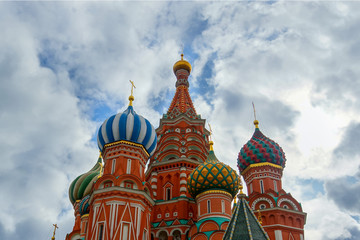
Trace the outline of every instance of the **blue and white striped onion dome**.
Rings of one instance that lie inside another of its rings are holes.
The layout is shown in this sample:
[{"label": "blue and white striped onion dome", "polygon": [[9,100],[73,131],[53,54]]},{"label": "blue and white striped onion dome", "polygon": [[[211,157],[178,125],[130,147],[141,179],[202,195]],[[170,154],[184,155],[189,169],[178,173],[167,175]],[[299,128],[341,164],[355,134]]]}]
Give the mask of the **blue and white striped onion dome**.
[{"label": "blue and white striped onion dome", "polygon": [[145,148],[149,155],[149,158],[153,154],[156,148],[157,140],[157,136],[154,128],[150,122],[146,119],[134,111],[133,106],[129,106],[123,113],[119,113],[110,117],[106,120],[104,122],[99,129],[98,134],[98,146],[101,152],[105,145],[111,143],[123,140],[140,144]]}]

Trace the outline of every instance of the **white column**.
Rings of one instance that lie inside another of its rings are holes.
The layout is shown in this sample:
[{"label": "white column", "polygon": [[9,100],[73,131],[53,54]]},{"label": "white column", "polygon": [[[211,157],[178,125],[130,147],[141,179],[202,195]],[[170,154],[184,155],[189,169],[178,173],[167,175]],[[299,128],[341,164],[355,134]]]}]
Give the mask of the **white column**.
[{"label": "white column", "polygon": [[180,196],[186,196],[186,195],[187,187],[186,189],[187,180],[186,167],[181,167],[180,170]]},{"label": "white column", "polygon": [[280,230],[276,230],[274,231],[275,235],[275,240],[283,240],[282,235],[282,231]]}]

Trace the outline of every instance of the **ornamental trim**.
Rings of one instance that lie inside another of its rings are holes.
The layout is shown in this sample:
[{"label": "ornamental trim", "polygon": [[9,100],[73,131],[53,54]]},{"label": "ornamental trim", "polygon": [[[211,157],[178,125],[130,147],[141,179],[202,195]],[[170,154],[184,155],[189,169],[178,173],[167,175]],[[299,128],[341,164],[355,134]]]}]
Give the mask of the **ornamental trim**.
[{"label": "ornamental trim", "polygon": [[241,175],[243,175],[251,169],[251,168],[265,166],[269,166],[277,168],[282,170],[283,168],[284,167],[271,163],[266,162],[262,163],[258,163],[249,165],[245,170],[241,172]]},{"label": "ornamental trim", "polygon": [[299,211],[297,207],[294,202],[289,199],[285,198],[283,198],[279,200],[277,204],[278,207],[280,207],[280,205],[282,202],[286,202],[290,203],[290,204],[295,210]]},{"label": "ornamental trim", "polygon": [[258,202],[262,201],[266,201],[268,204],[269,202],[270,208],[273,208],[274,206],[272,201],[268,198],[264,197],[259,197],[261,198],[257,198],[252,204],[251,207],[254,211],[255,210],[255,206]]}]

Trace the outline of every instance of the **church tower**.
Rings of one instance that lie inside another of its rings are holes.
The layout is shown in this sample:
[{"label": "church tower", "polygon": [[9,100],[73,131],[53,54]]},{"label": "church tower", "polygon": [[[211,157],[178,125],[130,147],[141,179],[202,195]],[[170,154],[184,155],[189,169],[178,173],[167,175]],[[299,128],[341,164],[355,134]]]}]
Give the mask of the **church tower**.
[{"label": "church tower", "polygon": [[214,240],[222,240],[232,215],[231,203],[238,191],[240,183],[240,179],[237,173],[229,166],[219,161],[215,155],[213,148],[213,142],[210,140],[210,149],[209,154],[205,163],[201,164],[189,175],[187,184],[188,190],[192,197],[196,200],[198,213],[197,221],[191,228],[189,232],[190,239],[195,240],[205,240],[209,239]]},{"label": "church tower", "polygon": [[191,71],[191,67],[190,63],[183,59],[183,53],[181,59],[174,64],[173,70],[177,80],[175,85],[176,89],[175,95],[167,112],[160,120],[160,125],[156,130],[158,138],[158,146],[150,162],[146,175],[146,180],[151,183],[151,188],[155,201],[152,218],[152,239],[187,239],[188,231],[198,216],[197,205],[194,198],[188,193],[186,186],[188,177],[192,170],[207,159],[209,146],[208,138],[209,136],[209,131],[205,129],[205,120],[201,116],[197,114],[192,102],[189,92],[189,83],[188,78]]},{"label": "church tower", "polygon": [[285,154],[280,146],[261,132],[259,128],[259,123],[256,119],[254,122],[255,127],[255,131],[252,137],[242,148],[238,156],[238,165],[240,172],[246,183],[249,196],[249,204],[253,211],[260,211],[261,217],[262,225],[271,240],[304,240],[304,227],[306,220],[306,213],[303,212],[301,205],[290,193],[286,193],[282,187],[282,176],[286,161]]},{"label": "church tower", "polygon": [[150,240],[151,220],[153,210],[154,202],[150,184],[145,182],[145,170],[149,157],[154,153],[157,141],[157,137],[154,128],[149,121],[136,113],[132,105],[134,98],[132,94],[129,98],[130,102],[128,107],[123,113],[119,113],[108,118],[101,126],[98,132],[98,144],[104,163],[102,171],[89,174],[84,178],[75,179],[75,183],[70,186],[70,198],[74,204],[76,215],[74,230],[67,236],[66,240],[76,240],[80,239],[93,240],[108,240],[112,239],[131,240],[135,239],[142,240]]}]

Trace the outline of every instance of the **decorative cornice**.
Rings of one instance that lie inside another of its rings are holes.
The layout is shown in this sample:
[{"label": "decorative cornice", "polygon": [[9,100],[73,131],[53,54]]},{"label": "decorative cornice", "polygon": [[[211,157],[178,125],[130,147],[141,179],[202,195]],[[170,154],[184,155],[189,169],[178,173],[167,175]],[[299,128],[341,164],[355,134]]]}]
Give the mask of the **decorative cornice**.
[{"label": "decorative cornice", "polygon": [[92,202],[94,197],[97,196],[95,195],[101,196],[110,195],[108,194],[114,191],[119,193],[120,194],[135,194],[142,195],[152,206],[156,203],[154,201],[145,191],[137,189],[133,189],[125,188],[118,186],[114,186],[110,187],[101,189],[94,190],[94,191],[89,202],[91,201]]},{"label": "decorative cornice", "polygon": [[120,140],[120,141],[109,143],[104,145],[103,151],[104,153],[104,150],[108,147],[109,147],[120,144],[124,144],[137,147],[141,148],[146,154],[147,157],[149,157],[149,154],[145,148],[140,144],[135,143],[128,141],[124,140]]},{"label": "decorative cornice", "polygon": [[247,174],[245,173],[247,172],[252,168],[260,167],[264,166],[268,166],[280,169],[282,170],[284,168],[280,166],[272,163],[265,162],[263,163],[258,163],[249,165],[245,170],[241,172],[241,175]]},{"label": "decorative cornice", "polygon": [[220,190],[209,190],[204,192],[203,192],[197,195],[195,199],[197,200],[198,199],[202,196],[208,194],[224,194],[228,196],[232,199],[233,199],[232,195],[226,191]]},{"label": "decorative cornice", "polygon": [[[149,165],[147,170],[145,174],[146,178],[149,176],[149,175],[154,169],[155,168],[168,165],[175,164],[182,162],[189,163],[196,165],[194,168],[199,165],[203,163],[192,159],[186,158],[180,158],[182,157],[170,160],[169,160],[162,162],[154,162]],[[188,170],[192,170],[190,167]],[[180,167],[175,167],[178,168]],[[156,169],[155,171],[157,171]]]}]

